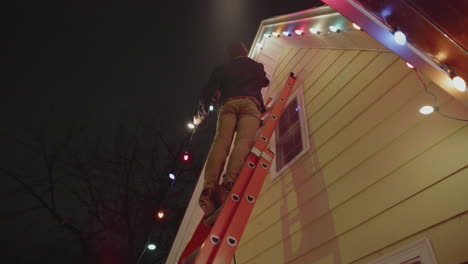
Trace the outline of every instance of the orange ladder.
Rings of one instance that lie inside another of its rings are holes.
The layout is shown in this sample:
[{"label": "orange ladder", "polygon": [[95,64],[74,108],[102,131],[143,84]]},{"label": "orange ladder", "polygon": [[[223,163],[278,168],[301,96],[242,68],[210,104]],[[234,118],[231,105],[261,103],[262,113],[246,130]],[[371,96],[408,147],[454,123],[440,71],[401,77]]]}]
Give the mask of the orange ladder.
[{"label": "orange ladder", "polygon": [[278,95],[271,108],[265,116],[264,124],[259,131],[257,140],[240,172],[239,176],[231,192],[225,202],[216,222],[205,240],[195,261],[196,264],[205,264],[209,263],[220,264],[230,264],[232,259],[262,186],[267,175],[274,157],[274,153],[267,148],[270,139],[282,114],[296,79],[293,73],[290,74],[283,88]]}]

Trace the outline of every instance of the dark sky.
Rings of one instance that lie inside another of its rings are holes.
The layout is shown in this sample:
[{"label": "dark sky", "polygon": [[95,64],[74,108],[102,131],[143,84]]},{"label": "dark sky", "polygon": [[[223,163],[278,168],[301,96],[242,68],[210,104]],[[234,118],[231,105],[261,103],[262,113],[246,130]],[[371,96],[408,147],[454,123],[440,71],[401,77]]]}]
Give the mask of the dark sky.
[{"label": "dark sky", "polygon": [[[240,40],[250,47],[262,19],[310,8],[321,4],[316,0],[275,1],[263,0],[203,0],[181,1],[94,1],[15,1],[2,8],[5,20],[2,39],[7,45],[3,50],[3,62],[7,69],[1,85],[0,107],[1,135],[7,134],[22,137],[29,136],[31,127],[56,129],[60,135],[62,124],[69,122],[84,123],[93,133],[110,133],[117,123],[132,124],[146,117],[157,117],[160,123],[160,129],[171,145],[177,145],[187,131],[186,124],[194,113],[198,97],[213,68],[226,60],[225,47],[231,41]],[[10,191],[8,184],[2,188],[2,198]],[[10,245],[11,250],[26,250],[16,245]],[[17,154],[24,158],[24,164],[29,163],[28,156]],[[36,234],[23,238],[33,241]],[[16,228],[2,226],[2,230]],[[35,247],[35,242],[30,242],[29,247]],[[11,200],[8,207],[15,207]],[[26,235],[18,231],[12,234]],[[38,213],[34,217],[45,217]],[[11,154],[0,152],[3,156]]]},{"label": "dark sky", "polygon": [[195,108],[196,99],[211,70],[226,59],[224,50],[227,43],[233,40],[241,40],[250,46],[262,19],[312,7],[318,1],[203,0],[199,1],[98,1],[60,1],[54,2],[34,1],[28,2],[18,1],[9,9],[8,24],[12,34],[6,40],[9,45],[8,52],[14,59],[9,65],[9,85],[3,85],[1,116],[11,123],[38,117],[30,114],[44,115],[53,104],[61,113],[103,125],[103,120],[134,119],[149,113],[157,113],[169,122],[167,131],[185,129],[185,119],[189,118]]}]

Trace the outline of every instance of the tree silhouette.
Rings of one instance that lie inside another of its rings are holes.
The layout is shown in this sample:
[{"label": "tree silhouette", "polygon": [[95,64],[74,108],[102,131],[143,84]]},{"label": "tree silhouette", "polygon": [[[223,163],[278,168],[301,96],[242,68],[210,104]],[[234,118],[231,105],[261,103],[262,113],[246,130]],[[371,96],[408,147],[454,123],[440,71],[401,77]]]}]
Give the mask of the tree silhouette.
[{"label": "tree silhouette", "polygon": [[[183,181],[178,189],[170,187],[175,183],[168,179],[167,174],[177,166],[177,154],[172,151],[170,146],[164,139],[161,132],[150,121],[150,125],[139,125],[131,129],[120,125],[114,134],[104,137],[90,136],[83,127],[73,126],[61,129],[61,133],[54,131],[53,136],[49,136],[42,130],[35,132],[30,141],[3,133],[2,138],[19,149],[25,159],[20,162],[7,162],[0,165],[0,173],[9,177],[16,185],[15,191],[33,198],[30,204],[20,204],[22,213],[7,213],[9,218],[25,218],[27,213],[32,214],[37,210],[43,210],[48,213],[53,228],[47,232],[50,237],[60,237],[60,233],[66,231],[76,243],[72,246],[79,249],[79,259],[61,259],[70,263],[158,263],[162,263],[166,258],[181,219],[198,171],[191,164],[178,169],[178,181]],[[160,208],[170,209],[167,218],[162,221],[157,221],[155,215]],[[143,251],[149,241],[157,243],[158,249],[150,253]],[[180,145],[175,148],[179,152],[184,148]],[[177,199],[167,199],[168,195]],[[176,195],[181,191],[184,195]],[[34,222],[34,216],[29,218]],[[61,243],[59,238],[56,243]]]}]

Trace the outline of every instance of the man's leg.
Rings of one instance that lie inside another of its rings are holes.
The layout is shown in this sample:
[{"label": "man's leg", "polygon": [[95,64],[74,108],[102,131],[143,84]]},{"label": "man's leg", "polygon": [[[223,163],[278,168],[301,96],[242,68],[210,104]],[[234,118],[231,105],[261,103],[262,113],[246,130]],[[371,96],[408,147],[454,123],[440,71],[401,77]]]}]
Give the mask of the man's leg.
[{"label": "man's leg", "polygon": [[235,144],[231,153],[225,175],[223,181],[223,185],[224,197],[231,190],[248,155],[255,142],[256,136],[260,123],[260,112],[255,102],[249,99],[242,99],[238,106],[239,112],[239,117],[237,123],[237,132]]},{"label": "man's leg", "polygon": [[219,181],[219,177],[222,172],[232,141],[236,125],[237,118],[234,107],[228,102],[220,108],[220,110],[218,118],[216,134],[209,152],[205,168],[204,179],[205,179],[204,188],[201,194],[199,202],[200,206],[204,211],[206,216],[213,213],[219,205],[215,204],[215,191],[218,186]]}]

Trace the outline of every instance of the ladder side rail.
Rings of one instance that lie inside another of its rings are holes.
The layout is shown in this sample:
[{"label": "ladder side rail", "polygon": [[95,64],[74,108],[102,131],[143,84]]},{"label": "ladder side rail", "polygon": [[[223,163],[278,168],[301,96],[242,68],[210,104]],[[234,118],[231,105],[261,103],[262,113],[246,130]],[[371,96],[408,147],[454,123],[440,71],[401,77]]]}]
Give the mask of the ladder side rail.
[{"label": "ladder side rail", "polygon": [[219,246],[219,243],[224,235],[228,224],[229,224],[242,196],[257,163],[258,163],[259,157],[251,152],[248,156],[239,174],[239,176],[224,204],[218,217],[211,231],[205,240],[195,261],[196,264],[202,264],[211,263],[212,258]]},{"label": "ladder side rail", "polygon": [[186,246],[183,251],[180,257],[179,258],[178,264],[183,264],[182,261],[183,260],[191,255],[195,251],[199,248],[200,248],[205,239],[204,239],[209,233],[211,229],[211,227],[205,226],[203,222],[204,218],[202,218],[193,235],[192,234],[192,238]]},{"label": "ladder side rail", "polygon": [[270,150],[266,150],[260,159],[259,162],[245,191],[241,201],[228,227],[217,251],[213,257],[213,264],[230,264],[246,226],[259,194],[264,182],[265,178],[269,171],[274,155]]},{"label": "ladder side rail", "polygon": [[292,72],[288,78],[282,90],[281,90],[277,100],[273,104],[272,109],[270,110],[270,114],[266,119],[259,133],[258,138],[253,148],[254,153],[260,155],[267,147],[269,140],[275,129],[278,121],[280,117],[288,99],[296,80],[296,76],[295,78]]}]

